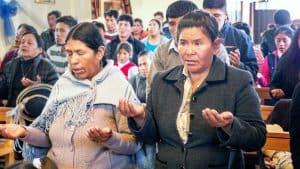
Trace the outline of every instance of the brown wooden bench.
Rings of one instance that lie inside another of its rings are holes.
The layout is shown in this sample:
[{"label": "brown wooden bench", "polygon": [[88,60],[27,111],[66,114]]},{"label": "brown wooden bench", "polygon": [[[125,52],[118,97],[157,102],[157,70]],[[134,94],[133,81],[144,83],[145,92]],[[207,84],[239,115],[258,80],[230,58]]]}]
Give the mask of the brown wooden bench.
[{"label": "brown wooden bench", "polygon": [[[0,157],[2,157],[4,158],[5,166],[6,166],[10,165],[14,163],[14,157],[13,142],[14,141],[1,138],[1,136],[0,135],[1,140],[0,143]],[[6,116],[6,112],[12,109],[8,107],[0,107],[0,122],[6,124],[13,123],[13,121],[11,117]]]},{"label": "brown wooden bench", "polygon": [[273,110],[274,108],[274,106],[260,105],[260,107],[262,118],[265,122]]},{"label": "brown wooden bench", "polygon": [[255,89],[260,99],[260,103],[263,105],[264,104],[264,100],[267,99],[271,99],[271,97],[269,91],[270,88],[268,87],[262,87],[260,88],[256,87]]},{"label": "brown wooden bench", "polygon": [[264,144],[263,149],[268,150],[285,151],[290,151],[290,137],[289,132],[268,132],[267,135],[267,137],[265,145]]}]

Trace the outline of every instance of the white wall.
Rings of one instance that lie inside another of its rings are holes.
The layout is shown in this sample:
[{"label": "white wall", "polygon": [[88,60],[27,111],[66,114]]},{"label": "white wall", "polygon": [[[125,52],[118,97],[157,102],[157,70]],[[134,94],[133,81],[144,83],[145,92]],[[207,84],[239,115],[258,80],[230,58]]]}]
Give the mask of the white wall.
[{"label": "white wall", "polygon": [[53,10],[57,10],[61,11],[62,15],[71,15],[80,21],[85,21],[91,18],[90,9],[91,7],[89,1],[85,0],[56,0],[55,4],[40,4],[34,3],[34,0],[19,0],[19,2],[22,8],[19,12],[17,16],[13,18],[15,26],[19,25],[21,23],[27,23],[32,25],[36,27],[39,32],[40,32],[48,27],[47,22],[47,13]]},{"label": "white wall", "polygon": [[[144,27],[146,27],[147,26],[149,21],[153,18],[153,14],[158,11],[162,11],[164,14],[165,15],[166,10],[168,6],[169,5],[176,0],[131,0],[131,2],[133,13],[133,17],[138,17],[142,19],[144,23]],[[200,8],[202,8],[202,0],[191,0]]]},{"label": "white wall", "polygon": [[[15,27],[22,23],[26,23],[34,26],[38,31],[40,33],[48,27],[47,20],[47,14],[52,10],[58,10],[62,12],[62,15],[71,15],[75,17],[79,21],[89,21],[91,17],[91,5],[88,0],[56,0],[55,4],[40,4],[34,3],[34,0],[18,0],[21,7],[16,16],[13,17],[13,22]],[[7,50],[11,45],[10,44],[6,45],[2,36],[3,34],[2,19],[0,19],[0,59],[4,55]]]},{"label": "white wall", "polygon": [[271,0],[267,3],[256,3],[256,9],[285,9],[289,11],[292,19],[296,19],[300,18],[299,9],[296,7],[294,6],[300,1],[294,0]]}]

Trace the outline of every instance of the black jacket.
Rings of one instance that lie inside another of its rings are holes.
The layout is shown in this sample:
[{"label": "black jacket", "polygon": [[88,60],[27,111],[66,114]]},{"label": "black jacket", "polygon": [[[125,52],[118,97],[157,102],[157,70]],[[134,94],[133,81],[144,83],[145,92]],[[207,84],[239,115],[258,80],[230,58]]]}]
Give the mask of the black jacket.
[{"label": "black jacket", "polygon": [[[139,140],[143,141],[150,144],[157,142],[158,148],[158,152],[156,155],[156,164],[155,168],[159,169],[163,168],[174,169],[184,168],[188,169],[227,168],[232,161],[231,168],[242,169],[244,165],[237,165],[242,162],[241,158],[241,150],[250,151],[257,151],[264,145],[266,132],[266,128],[261,116],[258,97],[252,85],[252,78],[250,73],[226,65],[222,61],[215,57],[208,76],[201,86],[192,94],[190,105],[190,131],[187,143],[183,144],[177,130],[176,123],[178,112],[182,103],[184,88],[185,77],[182,73],[183,65],[178,66],[168,71],[157,73],[152,82],[151,90],[147,98],[146,117],[144,124],[141,128],[137,127],[133,119],[129,118],[129,127]],[[206,107],[215,109],[219,112],[228,111],[233,112],[234,118],[230,137],[220,128],[211,127],[203,118],[201,111]]]},{"label": "black jacket", "polygon": [[[13,82],[16,75],[17,74],[22,72],[16,72],[17,68],[20,64],[19,64],[22,57],[17,57],[15,58],[14,58],[9,62],[5,65],[3,78],[0,82],[0,98],[3,99],[7,99],[8,101],[7,107],[8,106],[14,106],[10,103],[16,102],[11,99],[17,99],[12,97],[13,89],[13,85],[15,85]],[[40,55],[35,58],[34,57],[32,72],[30,72],[35,78],[37,74],[38,75],[39,75],[41,79],[41,82],[44,83],[52,85],[58,80],[59,76],[54,67],[48,60],[47,60]]]},{"label": "black jacket", "polygon": [[291,145],[291,149],[293,165],[295,169],[296,169],[300,168],[300,126],[300,84],[299,82],[295,88],[295,90],[292,99],[292,107],[290,113],[290,127]]},{"label": "black jacket", "polygon": [[253,47],[252,43],[250,39],[246,34],[239,30],[233,27],[227,23],[226,22],[220,32],[220,35],[223,40],[223,43],[225,47],[231,46],[235,46],[239,49],[240,53],[240,68],[249,71],[252,75],[254,80],[255,78],[256,80],[256,75],[258,70],[258,66],[257,61]]},{"label": "black jacket", "polygon": [[[104,55],[106,59],[111,59],[115,61],[117,61],[117,47],[120,42],[119,36],[107,44]],[[131,60],[133,62],[137,65],[138,65],[138,55],[143,49],[144,51],[145,46],[142,42],[136,39],[131,36],[130,36],[127,41],[133,46],[133,56]]]}]

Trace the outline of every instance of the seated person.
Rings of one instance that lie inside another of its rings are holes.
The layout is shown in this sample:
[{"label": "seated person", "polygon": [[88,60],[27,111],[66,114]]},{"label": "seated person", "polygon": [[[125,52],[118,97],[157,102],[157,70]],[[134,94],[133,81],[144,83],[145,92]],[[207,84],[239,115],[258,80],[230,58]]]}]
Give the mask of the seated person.
[{"label": "seated person", "polygon": [[298,29],[295,33],[295,35],[293,36],[291,44],[287,51],[283,54],[282,58],[279,61],[275,70],[270,86],[270,93],[273,98],[277,100],[281,99],[282,98],[291,99],[294,89],[296,85],[300,80],[300,61],[299,52],[300,46],[299,42],[300,38],[300,29]]},{"label": "seated person", "polygon": [[274,35],[274,39],[276,47],[276,50],[271,53],[270,53],[265,57],[264,62],[262,69],[262,76],[259,76],[258,79],[259,84],[264,87],[268,87],[270,86],[271,78],[273,77],[277,64],[282,56],[284,56],[283,54],[287,51],[291,44],[292,39],[294,34],[294,31],[288,26],[281,26],[277,28]]},{"label": "seated person", "polygon": [[129,79],[135,75],[138,74],[138,69],[135,63],[131,62],[130,59],[132,58],[133,54],[133,49],[131,44],[127,42],[122,42],[118,45],[117,50],[117,61],[115,61],[114,65],[118,67],[123,73],[127,79]]},{"label": "seated person", "polygon": [[3,77],[0,81],[0,99],[8,99],[7,107],[12,107],[16,106],[16,100],[20,92],[27,87],[34,84],[39,83],[44,83],[52,85],[58,80],[58,74],[55,69],[53,65],[46,59],[42,58],[42,41],[40,37],[37,33],[33,32],[24,33],[19,47],[18,54],[19,57],[14,58],[9,62],[5,65]]}]

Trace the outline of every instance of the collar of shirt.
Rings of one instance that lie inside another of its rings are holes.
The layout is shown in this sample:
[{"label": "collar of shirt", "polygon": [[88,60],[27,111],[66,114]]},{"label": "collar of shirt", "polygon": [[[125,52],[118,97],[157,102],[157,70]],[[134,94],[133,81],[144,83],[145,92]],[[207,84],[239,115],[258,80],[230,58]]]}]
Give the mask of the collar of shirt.
[{"label": "collar of shirt", "polygon": [[118,62],[118,68],[121,68],[130,62],[129,59],[128,61],[122,64],[123,63]]},{"label": "collar of shirt", "polygon": [[171,50],[173,50],[178,53],[178,49],[175,43],[174,39],[172,39],[168,50],[168,52],[169,54]]},{"label": "collar of shirt", "polygon": [[184,66],[182,72],[183,75],[187,78],[189,78],[188,71],[186,67],[187,66]]},{"label": "collar of shirt", "polygon": [[277,49],[278,58],[280,59],[283,54],[283,53],[278,50]]}]

